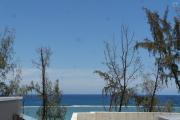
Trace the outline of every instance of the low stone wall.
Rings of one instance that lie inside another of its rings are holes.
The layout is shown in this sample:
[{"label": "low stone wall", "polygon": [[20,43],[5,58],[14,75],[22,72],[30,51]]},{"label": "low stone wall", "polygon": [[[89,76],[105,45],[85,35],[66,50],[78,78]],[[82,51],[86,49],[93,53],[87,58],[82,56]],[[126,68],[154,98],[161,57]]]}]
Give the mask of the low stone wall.
[{"label": "low stone wall", "polygon": [[180,118],[180,113],[168,113],[152,112],[83,112],[81,113],[73,113],[71,120],[159,120],[159,116],[175,115],[177,116],[178,114]]},{"label": "low stone wall", "polygon": [[21,111],[21,101],[22,97],[0,97],[0,120],[13,120],[13,116],[16,115],[20,115]]}]

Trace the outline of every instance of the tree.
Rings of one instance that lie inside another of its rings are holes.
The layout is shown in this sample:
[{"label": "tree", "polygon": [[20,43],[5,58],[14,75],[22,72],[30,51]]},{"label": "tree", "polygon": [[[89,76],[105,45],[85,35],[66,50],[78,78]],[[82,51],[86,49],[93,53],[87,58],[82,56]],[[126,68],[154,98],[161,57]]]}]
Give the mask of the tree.
[{"label": "tree", "polygon": [[5,95],[6,89],[6,83],[5,81],[7,77],[7,75],[9,72],[13,72],[15,65],[14,61],[13,60],[14,51],[13,50],[13,45],[15,37],[14,32],[12,29],[6,28],[2,33],[0,36],[0,87],[1,95]]},{"label": "tree", "polygon": [[17,95],[18,90],[21,79],[22,81],[21,74],[21,68],[15,63],[14,58],[14,53],[13,46],[15,37],[14,30],[9,28],[5,28],[1,35],[0,36],[0,96],[10,96]]},{"label": "tree", "polygon": [[174,111],[174,109],[173,102],[169,100],[165,103],[165,104],[163,108],[162,109],[163,112],[170,112]]},{"label": "tree", "polygon": [[6,28],[2,34],[1,33],[0,40],[0,75],[1,79],[5,79],[8,72],[12,70],[13,70],[13,69],[15,66],[15,64],[13,60],[14,51],[13,50],[13,45],[15,37],[14,32],[12,29]]},{"label": "tree", "polygon": [[[135,102],[139,111],[141,111],[141,109],[142,108],[144,112],[146,112],[159,111],[153,106],[158,106],[158,99],[155,95],[155,92],[157,92],[161,90],[163,88],[160,81],[157,80],[157,75],[155,74],[146,74],[144,75],[143,76],[143,82],[139,85],[141,89],[142,93],[144,93],[144,95],[138,95],[136,92],[135,97]],[[139,106],[143,106],[140,108],[139,107]],[[154,80],[155,78],[155,82]]]},{"label": "tree", "polygon": [[170,22],[167,21],[168,9],[168,7],[166,10],[163,17],[161,18],[157,12],[153,12],[146,8],[144,8],[145,11],[148,19],[148,23],[149,23],[152,36],[152,40],[151,40],[147,38],[143,41],[136,44],[136,48],[142,48],[146,49],[153,55],[155,59],[155,63],[154,64],[156,67],[157,71],[156,75],[157,75],[155,79],[156,79],[155,87],[151,102],[150,112],[151,112],[153,108],[152,104],[153,106],[154,97],[156,93],[156,89],[158,85],[158,82],[159,80],[166,83],[167,86],[168,82],[168,79],[174,78],[177,85],[180,90],[180,84],[178,76],[179,76],[179,72],[178,63],[180,60],[180,56],[179,52],[180,48],[179,49],[180,43],[180,31],[179,25],[180,27],[180,21],[175,18],[175,23],[173,28],[170,23]]},{"label": "tree", "polygon": [[49,120],[53,119],[51,120],[57,120],[55,119],[60,120],[64,120],[64,119],[66,112],[66,108],[61,105],[61,100],[62,96],[61,96],[62,94],[59,87],[59,80],[56,80],[55,85],[53,86],[50,84],[49,84],[52,89],[51,91],[52,91],[50,95],[49,93],[48,106],[49,106],[48,109],[48,118]]},{"label": "tree", "polygon": [[134,49],[135,42],[133,36],[134,38],[134,35],[129,33],[129,31],[127,27],[123,26],[121,28],[121,39],[120,43],[121,45],[119,50],[117,44],[112,44],[108,42],[106,42],[105,57],[105,66],[106,64],[108,70],[106,72],[100,71],[95,71],[99,76],[103,78],[106,83],[105,87],[103,88],[102,93],[103,95],[110,96],[110,104],[109,111],[112,111],[112,106],[115,106],[115,110],[120,112],[121,110],[122,112],[122,105],[126,105],[125,106],[129,103],[129,99],[133,96],[133,88],[129,86],[129,83],[134,81],[135,80],[137,72],[140,70],[141,66],[139,56],[138,58]]},{"label": "tree", "polygon": [[[24,87],[20,85],[21,79],[22,81],[21,74],[21,67],[16,62],[15,64],[14,57],[14,53],[13,46],[15,37],[14,30],[12,29],[6,28],[2,34],[0,36],[0,96],[9,96],[24,95],[26,90],[26,92],[29,91],[29,87],[25,86]],[[24,100],[23,103],[24,105]],[[24,109],[23,110],[24,112]]]},{"label": "tree", "polygon": [[[33,62],[37,68],[41,71],[41,76],[42,82],[40,86],[37,82],[35,85],[33,81],[31,84],[31,85],[36,92],[39,93],[42,99],[42,108],[39,109],[38,113],[40,116],[42,120],[47,120],[48,118],[51,119],[51,117],[54,117],[54,119],[57,119],[63,120],[65,115],[65,111],[64,107],[60,107],[57,105],[59,105],[61,101],[59,100],[61,96],[61,93],[59,87],[59,82],[56,83],[54,90],[52,90],[53,86],[52,87],[52,83],[47,77],[47,68],[48,68],[50,63],[51,49],[49,48],[43,47],[45,48],[40,48],[37,50],[38,56],[38,60],[37,62],[33,61]],[[56,109],[58,110],[56,113],[55,110]],[[56,100],[54,100],[50,99],[52,98]],[[58,119],[58,114],[60,116]],[[52,113],[54,112],[57,114]],[[55,115],[57,116],[52,116]]]},{"label": "tree", "polygon": [[42,110],[42,120],[47,120],[47,88],[46,90],[47,86],[47,78],[46,71],[48,66],[49,68],[49,64],[51,52],[52,51],[48,48],[40,48],[37,50],[38,56],[39,54],[38,60],[39,61],[35,62],[34,63],[39,70],[40,68],[41,72],[42,86],[42,90],[39,89],[41,87],[37,87],[39,88],[36,87],[36,90],[38,89],[40,90],[36,91],[39,92],[41,94],[43,107]]},{"label": "tree", "polygon": [[47,78],[46,71],[49,66],[50,57],[51,53],[51,50],[48,48],[40,48],[37,50],[38,56],[38,60],[37,62],[33,61],[33,62],[36,66],[41,72],[41,74],[42,84],[41,82],[42,90],[41,88],[37,83],[36,86],[33,85],[36,91],[41,95],[42,99],[42,112],[41,114],[42,120],[47,120],[47,88],[46,90],[47,86]]},{"label": "tree", "polygon": [[3,84],[1,84],[1,89],[0,87],[1,95],[4,96],[8,96],[19,95],[18,92],[19,94],[20,83],[22,79],[21,76],[21,68],[16,68],[18,67],[14,68],[13,69],[12,74],[9,73],[9,76],[11,76],[5,79],[7,79],[5,83]]}]

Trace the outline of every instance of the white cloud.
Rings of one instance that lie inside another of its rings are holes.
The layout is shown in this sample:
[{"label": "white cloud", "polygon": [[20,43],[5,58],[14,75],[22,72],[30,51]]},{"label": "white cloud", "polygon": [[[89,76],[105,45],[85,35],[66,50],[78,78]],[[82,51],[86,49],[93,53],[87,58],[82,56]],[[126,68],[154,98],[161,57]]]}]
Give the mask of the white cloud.
[{"label": "white cloud", "polygon": [[[63,93],[68,94],[95,94],[99,93],[100,94],[104,84],[103,80],[93,73],[94,70],[88,69],[48,69],[48,78],[53,81],[57,80],[58,78],[60,81],[60,86],[63,91]],[[23,70],[22,68],[22,73],[23,83],[27,84],[28,83],[33,80],[34,81],[41,82],[40,79],[40,71],[37,69],[28,68],[24,68]],[[178,94],[177,89],[173,80],[172,80],[169,85],[168,88],[166,88],[159,92],[158,94]],[[133,84],[137,83],[137,84],[141,82],[139,80],[134,83],[133,81]]]},{"label": "white cloud", "polygon": [[[84,94],[92,94],[101,93],[101,89],[103,88],[104,84],[103,80],[101,80],[98,76],[93,73],[94,70],[86,69],[48,69],[47,74],[48,72],[48,78],[53,81],[54,81],[57,79],[59,79],[61,88],[65,94],[79,93]],[[24,68],[23,70],[22,68],[22,73],[23,83],[30,83],[30,81],[39,81],[40,83],[40,71],[37,69],[28,68]]]}]

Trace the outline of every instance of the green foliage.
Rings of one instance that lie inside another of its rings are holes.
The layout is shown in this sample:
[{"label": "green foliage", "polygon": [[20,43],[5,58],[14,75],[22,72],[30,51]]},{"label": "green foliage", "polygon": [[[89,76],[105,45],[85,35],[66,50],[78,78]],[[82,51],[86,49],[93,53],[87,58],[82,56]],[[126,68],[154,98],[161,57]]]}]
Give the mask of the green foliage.
[{"label": "green foliage", "polygon": [[8,74],[10,77],[7,77],[9,78],[5,81],[2,81],[0,84],[0,95],[3,96],[8,96],[21,95],[19,94],[21,86],[20,85],[21,79],[22,81],[21,74],[21,68],[14,67],[13,70],[13,72],[12,70],[10,75],[10,70]]},{"label": "green foliage", "polygon": [[2,34],[0,36],[0,73],[1,81],[7,78],[6,77],[6,76],[8,72],[13,71],[13,70],[16,65],[13,60],[14,51],[13,50],[13,45],[15,37],[14,32],[12,29],[6,28]]},{"label": "green foliage", "polygon": [[[48,84],[47,88],[48,86],[47,95],[47,103],[45,107],[46,107],[47,113],[45,117],[48,120],[63,120],[65,119],[66,109],[66,108],[62,106],[61,102],[62,96],[61,96],[62,94],[59,87],[59,80],[56,80],[55,84],[53,85],[51,81],[50,80]],[[43,107],[40,107],[37,113],[40,118],[42,118]]]},{"label": "green foliage", "polygon": [[[152,97],[151,96],[143,95],[135,95],[134,97],[137,109],[137,111],[143,112],[141,111],[145,112],[149,112],[151,106],[149,105],[151,105],[151,101]],[[154,99],[153,104],[153,106],[156,106],[158,102],[158,100],[155,96],[153,99]],[[153,107],[152,110],[152,112],[156,112],[159,110],[155,107]]]},{"label": "green foliage", "polygon": [[174,110],[173,106],[174,108],[174,106],[172,102],[172,101],[169,100],[169,102],[168,100],[164,106],[162,111],[165,112],[173,112]]},{"label": "green foliage", "polygon": [[49,95],[48,106],[49,106],[48,111],[48,116],[49,120],[64,120],[64,119],[66,112],[66,108],[61,105],[61,98],[62,98],[61,94],[62,94],[59,88],[59,80],[56,80],[56,82],[53,88],[52,93],[53,94]]},{"label": "green foliage", "polygon": [[180,61],[180,21],[179,17],[175,17],[174,20],[174,24],[170,23],[167,19],[168,13],[168,7],[166,10],[163,17],[160,17],[158,13],[156,12],[154,12],[146,8],[144,8],[145,11],[148,19],[148,23],[149,23],[152,36],[153,39],[151,40],[147,38],[143,41],[136,44],[135,48],[142,48],[147,49],[156,59],[156,63],[154,64],[158,65],[159,73],[161,81],[165,82],[166,84],[168,83],[168,79],[174,78],[177,85],[180,90],[180,84],[179,79],[180,73],[179,66],[178,68]]},{"label": "green foliage", "polygon": [[[141,48],[143,48],[147,50],[154,56],[155,60],[155,64],[157,71],[155,75],[155,82],[146,82],[150,85],[149,87],[152,89],[145,88],[145,90],[149,91],[153,91],[153,93],[151,93],[144,98],[140,98],[140,100],[137,100],[137,102],[145,100],[150,106],[149,112],[150,110],[150,112],[155,110],[155,95],[157,91],[159,86],[161,86],[160,81],[163,83],[167,83],[165,84],[168,85],[168,81],[173,78],[175,82],[178,87],[179,90],[180,88],[180,82],[179,78],[180,74],[179,66],[180,60],[180,21],[179,17],[175,17],[174,20],[174,24],[170,23],[167,19],[168,15],[168,7],[166,10],[163,17],[159,17],[161,16],[156,12],[150,10],[146,8],[143,9],[145,10],[148,20],[148,24],[149,22],[152,38],[152,40],[147,38],[142,41],[143,42],[138,42],[135,47],[136,49]],[[167,108],[168,112],[171,109]],[[148,86],[147,85],[144,84],[144,86]],[[149,103],[149,99],[151,99],[150,101]]]},{"label": "green foliage", "polygon": [[20,85],[19,85],[22,79],[21,76],[21,69],[14,61],[14,55],[13,46],[15,37],[13,29],[6,28],[1,34],[0,37],[0,96],[8,96],[19,95]]},{"label": "green foliage", "polygon": [[51,53],[52,53],[50,48],[42,47],[43,48],[39,48],[37,52],[38,54],[38,58],[36,62],[34,60],[33,62],[36,66],[41,72],[41,84],[40,86],[37,82],[35,85],[33,81],[31,84],[32,88],[39,94],[42,100],[42,107],[40,107],[40,108],[37,114],[38,114],[40,119],[45,120],[52,120],[50,119],[57,120],[63,120],[65,116],[66,110],[65,108],[61,106],[61,92],[59,88],[59,83],[58,79],[53,87],[53,83],[49,80],[48,81],[47,75],[47,71],[46,73],[48,66],[49,68],[50,62],[50,57]]},{"label": "green foliage", "polygon": [[142,83],[139,85],[142,90],[142,93],[144,93],[144,95],[139,95],[136,93],[134,97],[135,99],[135,101],[137,108],[138,111],[151,112],[155,112],[159,110],[154,106],[156,106],[158,105],[158,100],[155,94],[158,91],[162,89],[162,87],[160,83],[157,83],[157,81],[155,81],[152,79],[152,75],[148,74],[144,74],[146,75],[143,75],[143,83]]}]

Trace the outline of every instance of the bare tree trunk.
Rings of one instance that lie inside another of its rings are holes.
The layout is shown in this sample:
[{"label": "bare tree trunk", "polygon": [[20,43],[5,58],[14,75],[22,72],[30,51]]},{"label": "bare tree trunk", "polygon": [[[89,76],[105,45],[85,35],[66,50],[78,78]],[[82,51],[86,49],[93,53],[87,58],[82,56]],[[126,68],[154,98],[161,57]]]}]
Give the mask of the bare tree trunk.
[{"label": "bare tree trunk", "polygon": [[[35,88],[37,92],[41,95],[42,101],[42,108],[40,108],[40,112],[41,110],[40,114],[41,120],[45,120],[49,119],[48,116],[48,109],[49,111],[48,102],[48,94],[50,91],[49,92],[47,88],[49,85],[47,84],[48,80],[46,74],[46,69],[49,67],[50,61],[51,50],[48,48],[44,47],[44,48],[42,47],[40,48],[39,48],[37,52],[39,56],[37,57],[39,58],[37,63],[35,60],[34,63],[36,66],[41,72],[41,85],[40,87],[37,83],[37,87],[35,84]],[[54,112],[56,112],[55,110]]]},{"label": "bare tree trunk", "polygon": [[159,73],[159,62],[158,64],[158,69],[156,75],[155,85],[154,88],[153,93],[151,97],[150,108],[149,107],[149,112],[152,112],[153,110],[154,103],[154,99],[157,89],[158,85]]},{"label": "bare tree trunk", "polygon": [[111,98],[110,96],[110,104],[109,111],[112,111],[112,104],[114,96],[113,94]]},{"label": "bare tree trunk", "polygon": [[129,43],[127,41],[126,46],[127,47],[126,50],[123,46],[124,46],[123,40],[121,44],[122,44],[122,50],[123,53],[121,59],[122,59],[123,69],[123,88],[120,102],[119,111],[120,113],[122,111],[122,107],[124,99],[126,89],[126,85],[127,77],[126,79],[127,69],[127,60],[128,60],[127,56],[129,51],[128,52],[129,47]]},{"label": "bare tree trunk", "polygon": [[46,97],[45,84],[46,86],[45,81],[46,81],[45,74],[45,66],[44,65],[43,52],[41,48],[41,58],[42,72],[42,85],[43,89],[42,93],[43,101],[43,107],[42,116],[42,120],[45,120],[46,118]]},{"label": "bare tree trunk", "polygon": [[[154,101],[155,94],[158,86],[158,78],[156,78],[155,85],[151,99],[150,105],[149,112],[152,112],[153,111]],[[157,74],[157,76],[158,76],[158,75]]]},{"label": "bare tree trunk", "polygon": [[124,98],[125,92],[125,86],[122,92],[121,101],[120,100],[119,110],[117,111],[121,112],[122,111],[122,107]]},{"label": "bare tree trunk", "polygon": [[22,100],[23,108],[23,115],[24,113],[24,95]]}]

